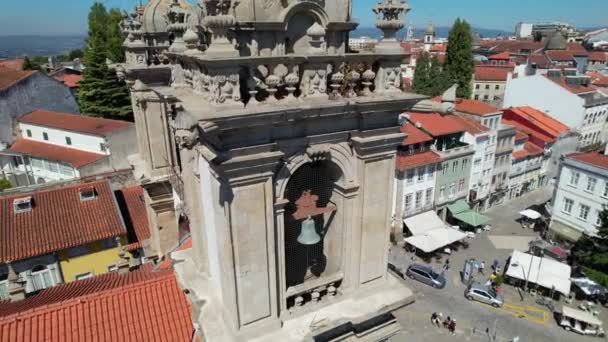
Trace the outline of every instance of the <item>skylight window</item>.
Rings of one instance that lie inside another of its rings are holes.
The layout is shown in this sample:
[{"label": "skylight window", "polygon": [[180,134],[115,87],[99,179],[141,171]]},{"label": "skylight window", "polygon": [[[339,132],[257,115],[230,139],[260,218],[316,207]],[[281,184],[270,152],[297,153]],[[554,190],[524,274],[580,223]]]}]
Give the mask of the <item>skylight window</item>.
[{"label": "skylight window", "polygon": [[32,199],[31,197],[28,197],[24,198],[14,199],[13,204],[14,211],[15,213],[19,213],[28,212],[32,210]]},{"label": "skylight window", "polygon": [[80,200],[83,201],[91,200],[95,198],[96,197],[95,190],[93,187],[88,187],[80,189]]}]

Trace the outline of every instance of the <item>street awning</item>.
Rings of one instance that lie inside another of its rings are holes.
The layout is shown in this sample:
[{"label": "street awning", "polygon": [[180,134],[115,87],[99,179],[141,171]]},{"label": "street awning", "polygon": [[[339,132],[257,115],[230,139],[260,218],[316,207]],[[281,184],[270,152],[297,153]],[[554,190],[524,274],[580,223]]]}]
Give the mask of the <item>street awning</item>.
[{"label": "street awning", "polygon": [[507,270],[507,276],[529,282],[543,287],[549,289],[555,288],[555,290],[565,295],[569,295],[571,284],[570,278],[571,272],[571,267],[563,263],[547,258],[542,258],[518,251],[514,250],[510,260],[510,264]]},{"label": "street awning", "polygon": [[519,212],[519,214],[530,219],[535,220],[536,220],[542,217],[543,216],[539,213],[535,211],[530,209],[526,209],[526,210]]},{"label": "street awning", "polygon": [[466,238],[466,235],[458,230],[446,227],[447,228],[441,228],[429,231],[422,235],[416,235],[405,239],[405,242],[427,253],[433,252],[443,247]]},{"label": "street awning", "polygon": [[562,313],[564,316],[574,318],[575,320],[602,327],[602,322],[596,317],[591,314],[591,313],[576,309],[571,308],[563,305],[562,309]]},{"label": "street awning", "polygon": [[468,211],[453,215],[454,218],[467,224],[471,226],[476,227],[482,226],[487,224],[490,220],[489,218],[474,211],[470,210]]},{"label": "street awning", "polygon": [[470,209],[467,203],[462,200],[459,200],[454,203],[447,206],[453,216],[464,212],[470,211]]},{"label": "street awning", "polygon": [[581,290],[584,294],[588,296],[599,295],[605,295],[608,291],[604,287],[592,280],[588,278],[572,278],[571,280],[573,284]]},{"label": "street awning", "polygon": [[406,219],[403,221],[413,236],[405,239],[405,242],[427,253],[435,251],[443,247],[466,238],[466,234],[448,226],[440,219],[434,211],[429,211]]}]

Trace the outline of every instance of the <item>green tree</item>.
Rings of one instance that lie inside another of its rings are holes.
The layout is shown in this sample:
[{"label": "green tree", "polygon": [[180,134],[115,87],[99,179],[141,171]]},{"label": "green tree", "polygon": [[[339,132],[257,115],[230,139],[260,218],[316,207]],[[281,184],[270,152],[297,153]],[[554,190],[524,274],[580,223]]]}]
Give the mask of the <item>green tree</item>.
[{"label": "green tree", "polygon": [[474,64],[472,50],[472,38],[470,25],[465,21],[458,18],[454,24],[449,34],[448,40],[447,53],[444,69],[450,79],[454,82],[458,84],[457,96],[463,98],[470,98],[472,91],[471,81],[474,70]]},{"label": "green tree", "polygon": [[103,5],[95,2],[91,8],[89,15],[89,27],[86,47],[84,53],[84,63],[86,67],[83,72],[83,77],[79,84],[79,89],[77,95],[80,111],[89,115],[117,119],[127,119],[132,120],[132,111],[129,93],[125,83],[118,80],[115,71],[110,69],[106,62],[110,55],[108,48],[108,25],[111,21],[108,13]]},{"label": "green tree", "polygon": [[24,59],[22,66],[22,69],[25,70],[38,70],[40,69],[40,65],[34,62],[27,56],[25,56]]},{"label": "green tree", "polygon": [[604,205],[604,206],[603,210],[599,213],[600,222],[600,226],[598,228],[598,235],[603,239],[608,239],[608,206]]},{"label": "green tree", "polygon": [[120,30],[119,25],[122,20],[122,15],[119,9],[114,8],[109,11],[107,21],[107,42],[106,40],[108,55],[109,59],[116,63],[120,63],[125,61],[125,51],[123,45],[124,39]]},{"label": "green tree", "polygon": [[73,61],[74,59],[79,58],[83,58],[84,55],[82,50],[80,49],[76,49],[70,51],[68,56],[69,60]]},{"label": "green tree", "polygon": [[425,95],[434,96],[439,96],[444,92],[451,86],[450,82],[449,77],[446,72],[444,72],[443,68],[437,56],[433,56],[430,61],[429,72],[430,87],[428,93]]},{"label": "green tree", "polygon": [[12,187],[12,185],[10,181],[4,178],[0,178],[0,192],[3,191]]},{"label": "green tree", "polygon": [[416,61],[416,66],[412,82],[412,87],[415,92],[424,95],[428,95],[431,87],[430,72],[429,53],[423,52]]}]

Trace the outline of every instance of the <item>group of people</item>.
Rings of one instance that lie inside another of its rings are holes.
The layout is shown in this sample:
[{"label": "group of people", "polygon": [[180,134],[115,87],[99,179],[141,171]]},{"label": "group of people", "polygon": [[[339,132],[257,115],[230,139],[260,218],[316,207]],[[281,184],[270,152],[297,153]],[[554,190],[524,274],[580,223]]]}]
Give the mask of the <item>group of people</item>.
[{"label": "group of people", "polygon": [[453,335],[455,335],[456,325],[456,320],[452,319],[449,315],[444,321],[443,318],[443,313],[439,312],[441,313],[434,312],[431,316],[431,320],[432,324],[437,326],[438,327],[442,327],[448,329],[449,332]]}]

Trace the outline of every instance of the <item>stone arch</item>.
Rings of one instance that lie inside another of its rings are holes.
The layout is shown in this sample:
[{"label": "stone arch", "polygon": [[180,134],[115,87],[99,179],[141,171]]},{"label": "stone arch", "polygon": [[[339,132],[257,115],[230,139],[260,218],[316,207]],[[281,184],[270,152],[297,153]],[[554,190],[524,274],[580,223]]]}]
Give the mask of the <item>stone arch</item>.
[{"label": "stone arch", "polygon": [[310,46],[310,38],[307,34],[307,30],[316,23],[320,24],[321,26],[326,27],[329,20],[325,10],[317,4],[308,2],[300,2],[291,5],[282,12],[279,20],[283,22],[285,26],[286,37],[285,44],[285,48],[287,53],[303,54],[307,52]]},{"label": "stone arch", "polygon": [[[327,152],[330,160],[332,162],[341,170],[342,174],[341,185],[351,185],[356,183],[355,169],[351,159],[353,156],[349,148],[340,144],[334,144],[330,145],[317,146],[318,150]],[[313,161],[309,154],[305,151],[292,156],[277,174],[275,185],[275,193],[278,199],[284,199],[286,188],[290,178],[302,166]]]},{"label": "stone arch", "polygon": [[309,2],[299,2],[291,5],[284,9],[279,15],[278,20],[284,23],[286,29],[289,22],[293,16],[299,13],[306,13],[313,16],[325,28],[329,22],[329,17],[326,12],[324,8],[315,3]]}]

